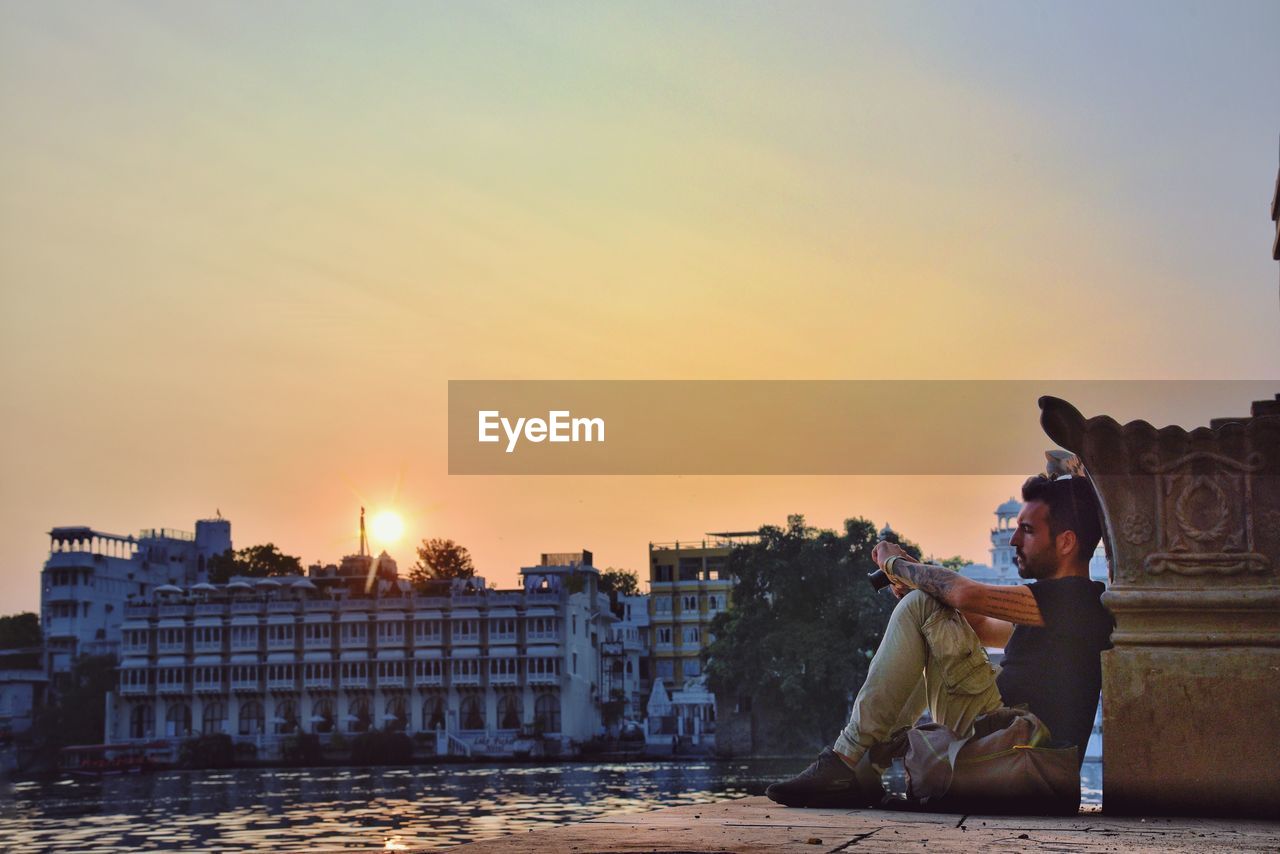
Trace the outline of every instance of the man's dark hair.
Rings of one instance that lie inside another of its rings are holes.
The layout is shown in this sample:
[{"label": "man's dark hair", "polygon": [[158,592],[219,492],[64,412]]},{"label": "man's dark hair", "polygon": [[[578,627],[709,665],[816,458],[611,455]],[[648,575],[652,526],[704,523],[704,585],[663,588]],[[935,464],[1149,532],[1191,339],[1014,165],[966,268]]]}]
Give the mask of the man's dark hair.
[{"label": "man's dark hair", "polygon": [[1078,554],[1086,561],[1090,558],[1101,540],[1102,530],[1098,501],[1092,486],[1085,477],[1069,477],[1053,480],[1042,474],[1028,478],[1021,488],[1023,502],[1040,501],[1047,505],[1050,535],[1055,538],[1068,529],[1075,533],[1079,548]]}]

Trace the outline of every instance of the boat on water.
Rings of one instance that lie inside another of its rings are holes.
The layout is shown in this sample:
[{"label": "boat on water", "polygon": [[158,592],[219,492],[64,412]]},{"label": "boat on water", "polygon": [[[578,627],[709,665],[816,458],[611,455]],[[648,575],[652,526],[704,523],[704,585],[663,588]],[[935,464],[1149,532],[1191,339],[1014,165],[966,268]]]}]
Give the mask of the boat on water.
[{"label": "boat on water", "polygon": [[140,744],[106,744],[69,746],[60,750],[59,767],[62,773],[76,776],[95,777],[145,773],[172,765],[174,760],[174,747],[167,740]]}]

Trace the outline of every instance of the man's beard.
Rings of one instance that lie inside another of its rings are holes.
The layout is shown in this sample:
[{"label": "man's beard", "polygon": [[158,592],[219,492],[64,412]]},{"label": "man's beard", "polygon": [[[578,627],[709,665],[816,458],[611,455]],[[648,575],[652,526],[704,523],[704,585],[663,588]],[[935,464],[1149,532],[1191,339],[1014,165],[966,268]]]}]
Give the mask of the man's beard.
[{"label": "man's beard", "polygon": [[1055,569],[1050,561],[1028,561],[1027,557],[1022,551],[1015,551],[1019,578],[1035,580],[1051,576]]}]

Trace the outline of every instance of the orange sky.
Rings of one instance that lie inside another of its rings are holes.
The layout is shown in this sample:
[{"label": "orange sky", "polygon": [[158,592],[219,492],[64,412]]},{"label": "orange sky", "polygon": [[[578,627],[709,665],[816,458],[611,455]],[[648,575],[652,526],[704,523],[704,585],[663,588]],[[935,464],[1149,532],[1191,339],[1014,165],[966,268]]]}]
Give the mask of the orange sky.
[{"label": "orange sky", "polygon": [[18,2],[0,6],[0,398],[5,432],[0,464],[0,611],[35,608],[48,527],[78,523],[126,534],[151,525],[183,528],[221,508],[239,546],[270,540],[307,560],[334,560],[353,547],[357,507],[400,501],[412,537],[449,536],[469,546],[488,579],[506,584],[541,552],[593,548],[601,565],[643,567],[646,543],[777,522],[794,511],[830,527],[855,513],[890,522],[934,552],[983,559],[991,510],[1017,487],[1003,478],[450,478],[445,471],[448,379],[1259,378],[1280,366],[1280,324],[1268,209],[1277,167],[1280,8],[1273,3],[943,7],[910,5],[490,5],[126,3],[97,7]]}]

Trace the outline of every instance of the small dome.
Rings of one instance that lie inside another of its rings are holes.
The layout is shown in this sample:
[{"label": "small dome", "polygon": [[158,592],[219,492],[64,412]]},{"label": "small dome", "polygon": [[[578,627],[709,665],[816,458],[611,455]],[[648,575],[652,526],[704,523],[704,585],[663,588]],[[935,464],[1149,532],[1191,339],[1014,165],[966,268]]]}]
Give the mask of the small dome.
[{"label": "small dome", "polygon": [[999,506],[996,510],[997,515],[1010,515],[1015,516],[1022,510],[1023,504],[1011,497],[1009,500]]},{"label": "small dome", "polygon": [[897,534],[895,533],[887,521],[883,528],[879,532],[879,538],[883,540],[887,538],[891,535]]}]

